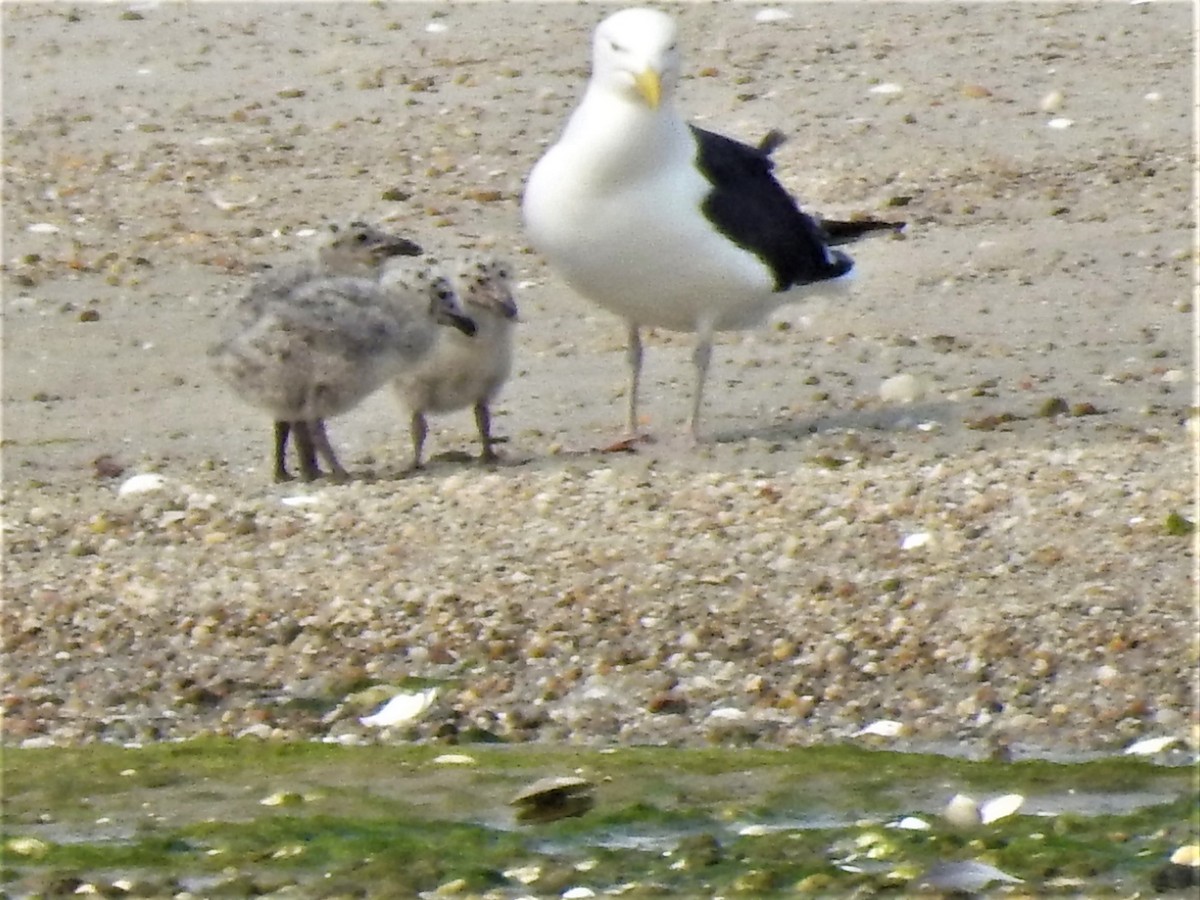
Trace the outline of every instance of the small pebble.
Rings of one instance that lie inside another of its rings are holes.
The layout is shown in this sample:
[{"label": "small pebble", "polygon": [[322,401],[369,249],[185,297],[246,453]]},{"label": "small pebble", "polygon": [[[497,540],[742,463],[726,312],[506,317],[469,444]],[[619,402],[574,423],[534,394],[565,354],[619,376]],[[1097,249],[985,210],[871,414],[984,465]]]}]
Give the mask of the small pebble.
[{"label": "small pebble", "polygon": [[886,403],[914,403],[924,398],[927,392],[927,385],[924,379],[910,373],[902,373],[885,379],[880,385],[879,394],[881,400]]},{"label": "small pebble", "polygon": [[792,13],[786,10],[777,8],[770,8],[761,10],[755,14],[754,20],[759,23],[768,23],[784,21],[792,18]]},{"label": "small pebble", "polygon": [[1064,100],[1064,96],[1062,92],[1058,90],[1052,90],[1043,96],[1040,102],[1039,106],[1042,111],[1048,113],[1056,112],[1063,107]]},{"label": "small pebble", "polygon": [[121,484],[118,490],[118,496],[128,496],[153,492],[162,490],[166,485],[166,480],[162,475],[155,473],[143,473],[129,478]]}]

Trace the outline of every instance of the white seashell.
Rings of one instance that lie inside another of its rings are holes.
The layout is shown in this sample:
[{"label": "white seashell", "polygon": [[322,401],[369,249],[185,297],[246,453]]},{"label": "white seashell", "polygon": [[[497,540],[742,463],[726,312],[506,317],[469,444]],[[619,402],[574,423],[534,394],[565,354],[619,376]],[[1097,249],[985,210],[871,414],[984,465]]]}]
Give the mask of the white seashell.
[{"label": "white seashell", "polygon": [[197,140],[196,144],[200,146],[217,146],[232,143],[230,138],[218,136],[206,136]]},{"label": "white seashell", "polygon": [[1141,739],[1125,749],[1124,753],[1128,755],[1154,755],[1167,749],[1178,742],[1180,738],[1173,736],[1159,736],[1161,737]]},{"label": "white seashell", "polygon": [[430,708],[437,696],[439,690],[435,687],[422,691],[401,693],[396,695],[374,714],[360,718],[361,724],[372,727],[388,727],[415,720]]},{"label": "white seashell", "polygon": [[442,754],[432,760],[433,764],[446,765],[474,765],[478,762],[474,757],[464,754]]},{"label": "white seashell", "polygon": [[33,223],[28,226],[27,230],[32,233],[43,234],[52,234],[60,232],[60,228],[52,223]]},{"label": "white seashell", "polygon": [[581,886],[568,889],[560,895],[565,900],[583,900],[596,896],[595,891],[585,886]]},{"label": "white seashell", "polygon": [[45,855],[50,850],[50,845],[39,839],[31,837],[16,837],[7,841],[4,846],[9,851],[20,856],[39,858]]},{"label": "white seashell", "polygon": [[300,794],[295,792],[279,791],[260,800],[260,805],[271,807],[280,806],[287,806],[298,805],[304,802],[304,797]]},{"label": "white seashell", "polygon": [[736,721],[746,718],[746,713],[742,710],[730,707],[715,708],[709,715],[709,719],[717,719],[731,721]]},{"label": "white seashell", "polygon": [[132,476],[124,481],[118,489],[118,496],[127,496],[161,490],[166,485],[166,480],[162,475],[155,473],[145,473]]},{"label": "white seashell", "polygon": [[365,745],[366,741],[357,735],[349,733],[345,733],[338,735],[327,735],[321,739],[321,743],[343,746],[356,746]]},{"label": "white seashell", "polygon": [[1196,868],[1200,868],[1200,844],[1195,843],[1181,846],[1174,851],[1170,857],[1170,862],[1175,865]]},{"label": "white seashell", "polygon": [[871,735],[888,738],[894,738],[899,736],[904,732],[904,727],[903,723],[893,720],[876,720],[855,732],[855,736]]},{"label": "white seashell", "polygon": [[1018,811],[1026,800],[1022,795],[1013,793],[996,797],[986,801],[979,806],[979,815],[981,823],[986,825],[1011,815]]},{"label": "white seashell", "polygon": [[1058,90],[1053,90],[1046,94],[1042,99],[1040,103],[1040,109],[1044,112],[1050,113],[1058,111],[1062,107],[1064,100],[1064,96],[1062,92]]},{"label": "white seashell", "polygon": [[1075,123],[1069,118],[1058,117],[1050,120],[1047,123],[1047,127],[1058,130],[1066,129],[1070,127]]},{"label": "white seashell", "polygon": [[888,827],[904,830],[923,831],[932,830],[932,825],[923,819],[911,816],[906,816]]},{"label": "white seashell", "polygon": [[508,879],[519,882],[526,885],[531,884],[539,879],[542,873],[541,867],[536,865],[517,867],[503,871],[503,876]]},{"label": "white seashell", "polygon": [[886,82],[874,86],[869,89],[869,93],[885,95],[892,95],[902,93],[903,87],[896,83]]},{"label": "white seashell", "polygon": [[428,33],[443,33],[449,30],[447,24],[440,22],[431,22],[426,25],[425,30]]},{"label": "white seashell", "polygon": [[944,809],[942,815],[949,822],[958,827],[970,827],[980,824],[981,818],[978,805],[974,799],[969,796],[960,793],[953,796]]},{"label": "white seashell", "polygon": [[233,201],[225,199],[214,191],[209,193],[209,198],[213,204],[223,211],[233,211],[245,208],[255,203],[258,199],[258,194],[253,195],[248,198],[243,200]]},{"label": "white seashell", "polygon": [[320,502],[320,497],[313,495],[293,495],[295,496],[285,497],[280,499],[281,504],[291,507],[296,507],[316,505]]},{"label": "white seashell", "polygon": [[932,535],[928,532],[918,532],[906,536],[902,539],[901,546],[901,550],[909,550],[918,549],[929,544],[932,539]]},{"label": "white seashell", "polygon": [[792,14],[785,10],[774,8],[770,8],[761,10],[755,14],[754,20],[759,23],[769,23],[787,20],[792,18]]},{"label": "white seashell", "polygon": [[1144,100],[1148,102],[1158,102],[1162,100],[1162,96],[1161,92],[1155,91],[1151,91],[1144,95]]}]

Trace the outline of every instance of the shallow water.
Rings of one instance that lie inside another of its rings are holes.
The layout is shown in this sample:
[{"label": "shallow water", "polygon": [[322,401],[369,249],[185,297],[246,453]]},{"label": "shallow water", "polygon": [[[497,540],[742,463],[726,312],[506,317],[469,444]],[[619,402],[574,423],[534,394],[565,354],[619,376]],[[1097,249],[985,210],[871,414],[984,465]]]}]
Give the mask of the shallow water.
[{"label": "shallow water", "polygon": [[[441,747],[366,747],[207,741],[129,749],[7,751],[3,887],[12,897],[47,893],[46,885],[138,883],[153,893],[187,891],[242,897],[331,880],[369,896],[411,896],[447,885],[473,896],[558,896],[573,886],[602,891],[632,885],[669,896],[726,891],[768,896],[800,889],[828,893],[888,891],[910,883],[939,863],[963,863],[964,879],[995,870],[1051,893],[1068,884],[1097,897],[1151,889],[1169,896],[1169,856],[1178,846],[1198,840],[1196,769],[1158,766],[1128,757],[1067,766],[1045,762],[985,763],[844,747],[784,751],[625,749],[597,751],[541,746],[458,746],[472,764],[435,764]],[[535,826],[518,824],[507,801],[527,784],[553,774],[581,775],[593,784],[595,805],[583,815]],[[961,792],[979,800],[1014,791],[1026,797],[1019,812],[987,826],[955,828],[940,815],[950,797]],[[920,818],[928,830],[896,828],[903,817]]]}]

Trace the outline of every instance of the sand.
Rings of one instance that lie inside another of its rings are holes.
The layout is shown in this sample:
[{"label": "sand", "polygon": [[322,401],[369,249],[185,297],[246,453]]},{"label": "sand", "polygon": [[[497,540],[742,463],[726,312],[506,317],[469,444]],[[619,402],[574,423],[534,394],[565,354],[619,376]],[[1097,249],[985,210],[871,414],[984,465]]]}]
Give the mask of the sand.
[{"label": "sand", "polygon": [[[513,708],[584,709],[601,681],[634,666],[647,678],[603,685],[622,699],[612,720],[564,714],[495,729],[522,739],[714,740],[712,710],[739,707],[755,739],[784,743],[846,736],[877,716],[902,720],[914,742],[1011,743],[999,720],[1040,752],[1111,749],[1147,733],[1194,739],[1196,646],[1192,538],[1168,534],[1169,516],[1194,517],[1194,171],[1190,5],[1160,3],[783,5],[790,19],[758,23],[756,5],[677,6],[687,63],[679,103],[697,122],[751,142],[777,127],[790,138],[775,154],[780,178],[814,212],[904,218],[906,234],[855,246],[860,273],[851,298],[785,307],[763,328],[717,342],[704,417],[714,441],[696,449],[684,438],[691,376],[687,335],[650,335],[641,408],[655,441],[625,455],[600,452],[620,436],[626,377],[621,323],[573,294],[526,245],[518,217],[523,178],[573,106],[587,73],[588,35],[607,7],[570,4],[4,4],[3,445],[6,539],[4,599],[6,739],[128,739],[113,728],[144,670],[178,671],[191,686],[222,679],[222,659],[263,659],[263,670],[231,679],[257,688],[188,711],[154,733],[236,732],[264,716],[290,735],[356,727],[352,709],[324,723],[262,713],[297,681],[281,642],[312,638],[308,667],[386,679],[449,678],[441,715],[501,721]],[[493,411],[508,463],[480,468],[470,411],[432,421],[427,471],[407,478],[407,417],[387,390],[330,425],[343,462],[364,481],[309,490],[270,483],[270,424],[213,376],[204,359],[224,309],[263,267],[306,258],[322,225],[357,217],[386,224],[441,256],[482,248],[513,261],[521,310],[514,374]],[[167,636],[216,605],[215,646],[166,648]],[[137,716],[160,722],[184,690],[162,678],[140,698]],[[115,634],[134,627],[145,639],[120,640],[122,671],[83,727],[87,684],[110,682]],[[593,617],[656,635],[623,656]],[[163,490],[134,501],[116,495],[125,478],[150,471],[164,476]],[[454,595],[469,629],[428,633]],[[361,604],[340,630],[305,633],[347,605]],[[288,629],[251,628],[251,605]],[[1022,681],[1039,646],[1051,661]],[[580,670],[553,691],[537,679]],[[912,663],[921,690],[900,677]]]}]

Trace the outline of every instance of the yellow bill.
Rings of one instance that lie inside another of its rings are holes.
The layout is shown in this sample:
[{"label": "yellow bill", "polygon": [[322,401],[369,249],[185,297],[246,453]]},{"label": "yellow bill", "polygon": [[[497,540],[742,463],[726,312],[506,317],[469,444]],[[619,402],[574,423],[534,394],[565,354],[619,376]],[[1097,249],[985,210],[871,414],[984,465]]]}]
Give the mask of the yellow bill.
[{"label": "yellow bill", "polygon": [[661,95],[661,85],[658,73],[652,69],[647,69],[635,75],[635,84],[639,93],[651,109],[656,109],[660,103]]}]

